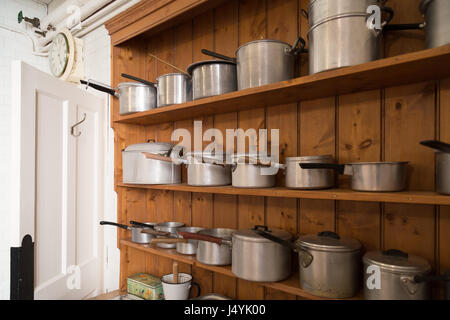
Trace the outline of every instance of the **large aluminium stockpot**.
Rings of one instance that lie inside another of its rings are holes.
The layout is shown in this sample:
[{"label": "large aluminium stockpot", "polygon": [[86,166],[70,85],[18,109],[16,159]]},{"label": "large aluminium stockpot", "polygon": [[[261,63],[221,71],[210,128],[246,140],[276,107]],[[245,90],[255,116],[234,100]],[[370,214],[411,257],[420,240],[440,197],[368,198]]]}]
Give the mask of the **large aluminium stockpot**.
[{"label": "large aluminium stockpot", "polygon": [[286,187],[296,189],[324,189],[334,187],[334,174],[333,170],[327,169],[302,169],[300,166],[301,163],[333,163],[333,159],[331,155],[326,155],[324,156],[313,156],[291,157],[287,157],[285,160]]},{"label": "large aluminium stockpot", "polygon": [[363,258],[364,268],[364,298],[370,300],[420,300],[429,299],[431,295],[429,281],[415,281],[416,276],[422,277],[427,275],[431,270],[430,264],[423,258],[405,253],[398,250],[387,250],[382,252],[376,251],[372,251],[365,254]]},{"label": "large aluminium stockpot", "polygon": [[[370,29],[367,25],[367,8],[372,5],[379,5],[379,0],[311,0],[309,4],[308,13],[310,29],[308,33],[309,45],[309,73],[312,74],[328,70],[355,65],[379,59],[381,51],[380,44],[381,30]],[[381,27],[388,23],[392,17],[392,10],[382,6],[382,10],[388,12],[390,16],[388,21],[382,23]]]},{"label": "large aluminium stockpot", "polygon": [[299,265],[300,287],[304,290],[314,295],[329,298],[347,298],[355,296],[358,292],[360,287],[360,281],[361,267],[360,258],[361,244],[356,240],[349,238],[342,238],[334,232],[325,231],[314,235],[301,236],[296,242],[296,246],[308,252],[313,258],[303,262],[305,255],[299,255]]},{"label": "large aluminium stockpot", "polygon": [[236,52],[237,66],[237,72],[238,90],[261,86],[281,81],[292,79],[294,76],[294,65],[296,56],[302,51],[305,43],[302,38],[298,38],[296,42],[293,46],[282,41],[266,39],[262,40],[256,40],[245,44],[238,48]]},{"label": "large aluminium stockpot", "polygon": [[426,42],[428,48],[432,48],[448,44],[450,43],[450,1],[446,0],[422,0],[420,5],[420,9],[423,14],[425,18],[426,26],[425,28],[426,32]]},{"label": "large aluminium stockpot", "polygon": [[122,151],[123,171],[123,182],[133,184],[172,184],[181,183],[181,166],[170,162],[147,158],[146,153],[151,154],[172,157],[178,157],[181,150],[169,143],[165,143],[147,142],[149,143],[134,144],[129,146]]},{"label": "large aluminium stockpot", "polygon": [[291,273],[291,252],[290,248],[265,238],[256,232],[255,230],[261,229],[268,233],[285,241],[290,241],[292,238],[291,234],[285,231],[276,229],[270,230],[266,227],[262,226],[257,226],[253,229],[249,230],[240,230],[233,233],[232,240],[232,270],[233,274],[240,278],[250,281],[269,282],[281,281],[289,277]]},{"label": "large aluminium stockpot", "polygon": [[218,60],[210,60],[193,63],[186,69],[192,78],[192,86],[193,100],[195,100],[207,97],[223,94],[237,90],[237,76],[236,63],[228,61]]}]

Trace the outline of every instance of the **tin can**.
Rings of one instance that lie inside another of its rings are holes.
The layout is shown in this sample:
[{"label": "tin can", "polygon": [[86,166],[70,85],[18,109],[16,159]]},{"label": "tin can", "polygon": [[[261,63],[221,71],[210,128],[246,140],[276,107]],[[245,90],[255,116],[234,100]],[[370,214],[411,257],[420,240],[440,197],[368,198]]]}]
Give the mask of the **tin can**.
[{"label": "tin can", "polygon": [[160,278],[148,274],[142,273],[138,273],[133,275],[132,275],[127,278],[127,289],[128,293],[142,298],[146,300],[164,300],[164,297],[162,285]]}]

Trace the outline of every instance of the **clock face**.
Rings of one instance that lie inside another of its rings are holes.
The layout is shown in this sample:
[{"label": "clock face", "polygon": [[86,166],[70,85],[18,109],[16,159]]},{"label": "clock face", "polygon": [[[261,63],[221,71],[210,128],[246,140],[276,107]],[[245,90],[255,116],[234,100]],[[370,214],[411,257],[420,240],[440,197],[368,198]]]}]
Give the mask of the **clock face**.
[{"label": "clock face", "polygon": [[66,37],[63,33],[58,33],[54,38],[50,47],[49,54],[49,59],[50,69],[52,73],[55,77],[60,77],[64,72],[67,66],[68,61],[69,57],[69,46],[68,41]]}]

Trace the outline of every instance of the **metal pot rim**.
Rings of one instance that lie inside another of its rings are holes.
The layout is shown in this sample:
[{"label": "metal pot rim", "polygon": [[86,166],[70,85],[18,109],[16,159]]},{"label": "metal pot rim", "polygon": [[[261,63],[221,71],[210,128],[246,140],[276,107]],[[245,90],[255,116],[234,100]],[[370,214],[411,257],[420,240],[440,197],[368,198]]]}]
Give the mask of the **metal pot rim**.
[{"label": "metal pot rim", "polygon": [[[233,239],[235,238],[244,241],[252,242],[257,243],[270,243],[277,244],[277,243],[271,240],[265,238],[257,234],[254,230],[250,229],[246,230],[237,230],[237,231],[233,233]],[[280,229],[271,229],[270,232],[273,232],[275,236],[284,240],[289,241],[294,237],[288,232]]]},{"label": "metal pot rim", "polygon": [[[237,231],[236,229],[226,228],[208,228],[198,232],[198,233],[208,235],[213,236],[226,240],[231,240],[232,238],[232,234]],[[216,231],[220,232],[224,232],[226,234],[221,235],[217,235],[216,232]],[[203,240],[198,240],[201,241]]]},{"label": "metal pot rim", "polygon": [[435,1],[433,0],[422,0],[419,6],[419,10],[424,14],[425,14],[427,9],[431,2]]},{"label": "metal pot rim", "polygon": [[184,226],[186,225],[182,222],[161,222],[163,223],[159,223],[155,226],[158,227],[175,228],[185,227]]},{"label": "metal pot rim", "polygon": [[[427,260],[418,256],[413,255],[409,255],[407,259],[402,261],[410,261],[410,263],[402,263],[395,264],[396,257],[386,257],[384,261],[380,261],[381,252],[377,251],[369,251],[363,256],[363,260],[364,264],[369,265],[375,265],[379,267],[384,270],[394,273],[398,273],[419,274],[426,273],[431,271],[431,267]],[[401,259],[397,258],[400,263]]]},{"label": "metal pot rim", "polygon": [[143,83],[135,82],[122,82],[117,85],[118,89],[122,88],[123,87],[143,87],[154,88],[153,86],[147,85]]},{"label": "metal pot rim", "polygon": [[291,48],[291,45],[288,43],[283,41],[272,39],[262,39],[258,40],[254,40],[244,44],[239,47],[238,48],[236,51],[236,57],[238,52],[238,51],[242,48],[248,45],[256,43],[265,42],[275,42],[286,45],[287,46],[290,48]]},{"label": "metal pot rim", "polygon": [[190,79],[189,75],[182,73],[169,73],[167,74],[162,75],[158,77],[157,76],[157,81],[160,81],[158,80],[164,77],[173,76],[182,76],[186,78]]},{"label": "metal pot rim", "polygon": [[287,162],[293,162],[304,161],[323,160],[332,160],[334,156],[330,155],[321,155],[319,156],[308,156],[290,157],[286,157],[285,160]]},{"label": "metal pot rim", "polygon": [[319,243],[315,243],[314,239],[315,241],[319,237],[315,235],[306,235],[300,237],[295,243],[296,246],[303,249],[307,249],[315,251],[331,252],[348,253],[353,253],[361,251],[362,246],[360,242],[354,239],[350,238],[342,238],[335,242],[342,242],[341,246],[337,244],[336,245],[323,243],[323,244]]},{"label": "metal pot rim", "polygon": [[350,165],[387,165],[406,165],[410,162],[406,161],[388,161],[384,162],[383,161],[379,162],[354,162],[347,164]]},{"label": "metal pot rim", "polygon": [[368,13],[343,13],[336,15],[325,18],[319,21],[310,27],[307,33],[308,36],[314,29],[321,25],[331,21],[343,18],[358,17],[364,17],[366,20],[367,14]]},{"label": "metal pot rim", "polygon": [[187,72],[192,75],[193,69],[194,69],[200,66],[212,64],[223,64],[232,65],[236,66],[236,63],[234,62],[222,60],[203,60],[205,61],[200,61],[190,64],[187,68]]}]

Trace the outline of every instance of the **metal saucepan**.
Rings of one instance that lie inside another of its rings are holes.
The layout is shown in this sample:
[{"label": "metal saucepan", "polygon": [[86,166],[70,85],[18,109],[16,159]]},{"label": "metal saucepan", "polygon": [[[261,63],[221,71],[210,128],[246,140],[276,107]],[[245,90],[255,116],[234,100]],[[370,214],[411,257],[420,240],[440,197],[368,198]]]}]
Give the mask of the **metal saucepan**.
[{"label": "metal saucepan", "polygon": [[320,163],[300,163],[300,167],[303,169],[333,169],[337,171],[341,174],[350,175],[351,177],[351,189],[357,191],[382,192],[393,192],[405,190],[407,186],[407,168],[408,162],[360,162],[358,163],[342,164]]},{"label": "metal saucepan", "polygon": [[361,0],[357,1],[351,0],[312,0],[309,4],[307,17],[308,17],[310,27],[308,32],[309,48],[309,73],[312,74],[328,70],[355,65],[379,59],[381,55],[380,47],[382,30],[384,26],[392,20],[394,14],[392,9],[382,6],[381,10],[389,15],[386,21],[381,24],[379,30],[367,28],[367,8],[371,5],[377,5],[382,4],[377,0]]},{"label": "metal saucepan", "polygon": [[[176,244],[176,251],[179,253],[189,255],[195,255],[197,252],[198,244],[198,240],[188,239],[183,239],[185,238],[182,239],[188,241],[184,243],[180,242]],[[198,227],[183,227],[177,229],[177,235],[182,238],[182,236],[178,233],[181,232],[196,233],[200,231],[204,230],[204,228]]]},{"label": "metal saucepan", "polygon": [[334,171],[329,169],[302,169],[300,166],[301,163],[333,163],[333,159],[331,155],[326,155],[324,156],[313,156],[291,157],[287,157],[285,160],[285,173],[286,177],[285,182],[287,188],[298,189],[323,189],[332,188],[334,185]]},{"label": "metal saucepan", "polygon": [[257,155],[245,154],[235,154],[230,158],[233,163],[232,172],[232,186],[242,188],[266,188],[273,187],[275,184],[276,172],[264,172],[263,168],[268,170],[270,166],[278,167],[282,167],[282,165],[270,162],[266,163],[261,161],[261,160]]},{"label": "metal saucepan", "polygon": [[308,252],[309,256],[305,254],[299,256],[299,269],[300,287],[306,291],[314,295],[329,298],[350,298],[357,294],[360,288],[361,256],[360,258],[361,245],[358,241],[350,238],[342,238],[334,232],[329,231],[325,231],[314,235],[308,235],[299,237],[295,244],[299,248]]},{"label": "metal saucepan", "polygon": [[[171,237],[176,238],[177,238],[177,229],[185,226],[185,224],[181,222],[166,222],[162,223],[158,223],[155,227],[155,230],[159,231],[168,232],[170,233]],[[157,246],[163,248],[176,248],[177,243],[175,242],[167,241],[169,242],[161,242],[157,243]],[[163,237],[159,237],[157,238],[161,238]]]},{"label": "metal saucepan", "polygon": [[178,158],[183,150],[181,147],[168,143],[155,142],[149,139],[150,142],[130,145],[122,151],[123,173],[123,182],[133,184],[172,184],[181,183],[181,166],[174,163],[169,163],[166,161],[162,161],[157,157],[165,157]]},{"label": "metal saucepan", "polygon": [[420,10],[424,15],[426,23],[426,28],[425,26],[427,48],[432,48],[448,44],[450,43],[450,22],[449,18],[450,14],[450,1],[446,0],[422,0],[420,6]]},{"label": "metal saucepan", "polygon": [[428,281],[423,281],[428,278],[431,271],[431,266],[425,259],[397,250],[390,249],[381,252],[377,251],[368,252],[363,256],[364,270],[364,298],[368,300],[426,300],[431,298],[431,289]]},{"label": "metal saucepan", "polygon": [[157,106],[160,107],[176,104],[184,103],[192,100],[192,84],[191,80],[189,76],[183,73],[172,73],[168,74],[165,74],[157,78],[158,91],[157,98]]},{"label": "metal saucepan", "polygon": [[305,41],[299,37],[296,41],[293,46],[282,41],[265,39],[263,40],[256,40],[245,44],[238,48],[236,52],[238,90],[261,86],[294,78],[294,71],[295,59],[303,49],[305,45]]},{"label": "metal saucepan", "polygon": [[436,150],[436,192],[443,194],[450,195],[450,144],[439,141],[428,140],[430,141],[422,141],[421,144],[430,148]]},{"label": "metal saucepan", "polygon": [[123,229],[131,231],[131,241],[135,243],[144,244],[148,244],[155,236],[159,235],[164,236],[168,234],[159,232],[153,229],[156,223],[149,222],[145,223],[139,223],[139,226],[130,226],[113,222],[104,221],[100,221],[100,225],[109,225],[116,226]]},{"label": "metal saucepan", "polygon": [[96,82],[81,80],[79,82],[98,90],[119,98],[120,111],[119,111],[120,115],[125,115],[133,113],[151,110],[157,107],[157,92],[156,85],[153,83],[133,76],[122,74],[124,77],[138,81],[139,82],[123,82],[118,85],[117,89],[112,88]]},{"label": "metal saucepan", "polygon": [[[202,61],[191,64],[187,69],[192,78],[192,86],[193,100],[195,100],[207,97],[223,94],[237,90],[237,75],[236,62],[221,60],[210,60],[206,61]],[[206,52],[214,54],[214,53],[204,49],[201,52]]]},{"label": "metal saucepan", "polygon": [[233,229],[219,228],[209,229],[202,230],[196,233],[180,232],[177,233],[185,239],[199,240],[197,249],[196,258],[201,263],[209,265],[220,265],[218,266],[229,265],[232,263],[231,245],[232,233],[237,231]]}]

